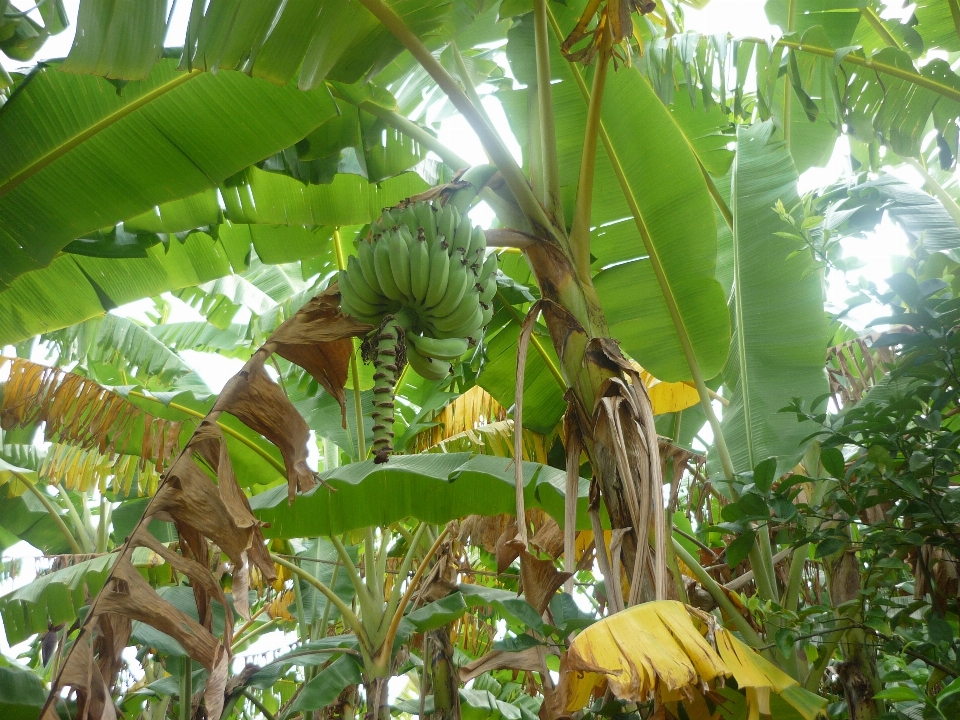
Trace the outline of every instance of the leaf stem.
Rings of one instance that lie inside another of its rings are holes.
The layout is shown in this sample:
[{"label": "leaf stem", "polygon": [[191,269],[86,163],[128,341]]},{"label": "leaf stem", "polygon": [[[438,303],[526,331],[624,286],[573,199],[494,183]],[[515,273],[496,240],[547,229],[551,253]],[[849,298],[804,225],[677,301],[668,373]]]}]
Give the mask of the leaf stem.
[{"label": "leaf stem", "polygon": [[[365,436],[358,367],[356,356],[358,350],[354,349],[350,361],[351,376],[352,380],[357,430],[358,453],[357,460],[362,462],[366,456]],[[343,252],[339,226],[334,229],[333,237],[335,253],[339,270],[344,270],[346,266],[345,258]]]},{"label": "leaf stem", "polygon": [[268,708],[247,689],[245,689],[240,692],[244,697],[252,703],[263,716],[267,720],[276,720],[275,716],[270,712]]},{"label": "leaf stem", "polygon": [[71,501],[67,492],[61,482],[57,482],[56,487],[64,508],[74,527],[74,530],[82,545],[85,552],[90,553],[95,552],[95,547],[90,532]]},{"label": "leaf stem", "polygon": [[542,230],[543,234],[561,243],[562,237],[535,195],[520,167],[496,133],[486,122],[464,92],[423,43],[405,24],[397,14],[380,0],[359,0],[401,43],[414,57],[448,97],[454,106],[469,123],[487,152],[503,176],[506,184],[535,230]]},{"label": "leaf stem", "polygon": [[879,16],[871,6],[860,7],[861,15],[888,46],[897,48],[902,50],[903,47],[884,24]]},{"label": "leaf stem", "polygon": [[48,497],[32,482],[24,475],[18,471],[11,468],[11,473],[27,487],[29,491],[33,493],[49,513],[67,541],[73,553],[79,555],[83,555],[83,550]]},{"label": "leaf stem", "polygon": [[582,281],[587,281],[590,277],[590,232],[598,138],[601,128],[601,114],[609,60],[608,31],[603,37],[589,97],[575,209],[570,236],[570,246],[575,268]]},{"label": "leaf stem", "polygon": [[356,614],[328,587],[308,572],[302,569],[296,564],[285,559],[277,554],[271,553],[271,558],[273,562],[286,568],[322,593],[340,612],[345,621],[353,630],[357,637],[359,642],[369,649],[369,641],[364,628]]},{"label": "leaf stem", "polygon": [[[389,657],[405,608],[418,584],[430,561],[439,549],[442,542],[449,532],[449,528],[445,527],[427,552],[410,582],[403,596],[398,603],[385,639],[379,654],[379,660],[384,661]],[[423,523],[415,535],[417,542],[412,548],[405,561],[405,566],[409,568],[408,559],[412,561],[413,551],[419,543],[420,531],[427,523]],[[399,585],[401,578],[398,577],[397,581]]]},{"label": "leaf stem", "polygon": [[[444,163],[456,171],[470,166],[469,162],[464,159],[419,125],[400,114],[369,101],[365,101],[356,106],[362,110],[373,115],[398,131],[414,140],[439,156]],[[350,100],[337,91],[334,87],[330,86],[331,92],[338,98],[352,104]]]},{"label": "leaf stem", "polygon": [[[564,220],[560,189],[560,181],[554,112],[552,94],[549,39],[546,0],[534,0],[534,26],[537,78],[537,96],[539,111],[539,140],[542,169],[542,202],[560,226],[564,226]],[[536,141],[531,137],[530,142]]]}]

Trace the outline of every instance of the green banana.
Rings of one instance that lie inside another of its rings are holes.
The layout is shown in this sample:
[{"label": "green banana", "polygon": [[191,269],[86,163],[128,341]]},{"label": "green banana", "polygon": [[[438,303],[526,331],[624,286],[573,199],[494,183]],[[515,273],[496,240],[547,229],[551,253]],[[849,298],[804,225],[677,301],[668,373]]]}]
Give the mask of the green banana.
[{"label": "green banana", "polygon": [[358,259],[362,273],[364,279],[369,286],[379,294],[382,295],[382,290],[376,275],[374,258],[375,246],[371,241],[362,239],[359,241],[358,254]]},{"label": "green banana", "polygon": [[380,323],[380,314],[375,314],[371,315],[365,314],[352,305],[351,301],[357,299],[349,295],[344,295],[341,291],[341,304],[340,308],[342,313],[353,317],[358,320],[373,325]]},{"label": "green banana", "polygon": [[418,304],[422,304],[427,294],[429,283],[430,260],[427,240],[418,239],[409,250],[410,264],[411,290],[413,300]]},{"label": "green banana", "polygon": [[451,258],[463,260],[466,255],[470,245],[472,232],[470,223],[465,218],[461,217],[459,223],[456,228],[449,252]]},{"label": "green banana", "polygon": [[377,316],[383,313],[385,309],[383,306],[365,301],[357,292],[349,272],[344,270],[339,273],[338,279],[342,298],[346,300],[350,306],[364,316],[368,317]]},{"label": "green banana", "polygon": [[449,275],[446,289],[440,301],[432,308],[428,307],[431,318],[441,318],[449,315],[457,310],[465,293],[470,286],[469,278],[473,275],[468,273],[465,266],[454,258],[449,260]]},{"label": "green banana", "polygon": [[349,256],[347,263],[347,273],[349,276],[349,280],[357,296],[364,301],[372,305],[381,304],[385,299],[378,291],[373,289],[365,280],[358,258],[354,256]]},{"label": "green banana", "polygon": [[458,305],[454,312],[442,318],[431,317],[426,321],[435,332],[431,334],[437,337],[443,337],[448,334],[466,336],[481,326],[482,309],[479,304],[476,291],[472,290],[464,301]]},{"label": "green banana", "polygon": [[483,261],[481,271],[479,275],[479,283],[484,284],[491,275],[495,273],[498,265],[498,256],[496,252],[493,252]]},{"label": "green banana", "polygon": [[482,310],[482,321],[481,328],[486,328],[489,324],[493,317],[495,310],[492,303]]},{"label": "green banana", "polygon": [[395,282],[400,292],[404,296],[401,300],[412,299],[409,245],[412,239],[408,241],[410,234],[405,226],[401,225],[397,230],[391,233],[389,249],[391,271]]},{"label": "green banana", "polygon": [[450,260],[440,242],[429,249],[429,274],[427,291],[423,304],[423,308],[431,308],[441,301],[446,291],[448,283],[450,270]]},{"label": "green banana", "polygon": [[379,221],[379,225],[381,229],[381,233],[384,233],[396,227],[397,223],[392,214],[390,208],[384,208],[381,217]]},{"label": "green banana", "polygon": [[400,214],[399,220],[399,224],[408,228],[412,235],[416,236],[416,229],[420,226],[414,207],[411,205],[407,205]]},{"label": "green banana", "polygon": [[406,359],[417,374],[426,379],[437,381],[442,380],[449,375],[452,367],[450,363],[442,360],[433,360],[423,356],[409,343],[406,348]]},{"label": "green banana", "polygon": [[479,299],[481,303],[489,304],[493,299],[496,294],[498,285],[495,278],[488,278],[485,284],[477,283],[476,287],[479,289],[480,295]]},{"label": "green banana", "polygon": [[457,225],[459,221],[459,214],[456,208],[448,205],[443,207],[438,217],[437,226],[438,239],[443,238],[440,242],[444,247],[445,250],[449,250],[450,246],[453,241]]},{"label": "green banana", "polygon": [[418,228],[423,230],[423,236],[425,241],[430,245],[436,242],[437,232],[437,222],[434,207],[431,203],[423,202],[418,202],[415,207],[418,223]]},{"label": "green banana", "polygon": [[471,232],[470,243],[466,253],[466,257],[471,265],[476,262],[483,263],[483,253],[486,247],[485,236],[483,230],[478,226],[474,226]]},{"label": "green banana", "polygon": [[395,280],[391,267],[390,247],[392,243],[390,239],[394,232],[382,236],[376,244],[374,257],[376,274],[381,288],[387,299],[401,301],[403,296]]},{"label": "green banana", "polygon": [[408,343],[412,343],[419,354],[430,358],[449,361],[454,361],[466,353],[469,347],[467,339],[463,337],[457,337],[445,339],[439,339],[427,336],[422,337],[411,333],[406,336]]}]

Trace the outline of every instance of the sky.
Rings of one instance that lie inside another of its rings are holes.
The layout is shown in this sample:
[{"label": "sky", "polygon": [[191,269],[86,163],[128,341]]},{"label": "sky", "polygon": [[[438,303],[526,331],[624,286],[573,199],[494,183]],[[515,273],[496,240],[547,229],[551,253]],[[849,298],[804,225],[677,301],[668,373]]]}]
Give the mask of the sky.
[{"label": "sky", "polygon": [[[686,9],[686,29],[709,33],[726,30],[737,36],[769,37],[779,32],[767,22],[763,9],[763,0],[714,0],[701,10]],[[862,257],[867,263],[858,273],[882,286],[884,278],[891,274],[889,257],[904,252],[906,245],[903,233],[886,222],[875,235],[863,240],[847,240],[848,253]],[[440,141],[451,147],[471,163],[486,163],[487,159],[476,136],[461,117],[456,116],[442,121],[438,133]],[[182,354],[214,391],[219,391],[225,381],[239,369],[241,361],[187,351]],[[845,140],[841,138],[828,167],[809,170],[800,178],[800,193],[841,178],[849,169]],[[62,57],[68,53],[72,43],[79,0],[64,0],[72,25],[64,32],[48,40],[39,56],[44,59]],[[491,95],[484,98],[484,106],[513,153],[519,158],[519,148],[511,133],[501,106]],[[176,6],[166,44],[173,47],[182,44],[191,3],[187,0],[180,0]],[[828,299],[838,310],[849,295],[841,278],[830,277]],[[882,307],[867,306],[857,309],[850,322],[860,329],[871,319],[881,314]],[[202,320],[198,313],[180,301],[168,296],[175,309],[173,321]],[[153,305],[148,299],[124,307],[114,312],[140,319]],[[0,594],[26,582],[32,574],[29,559],[25,559],[24,574],[15,582],[0,583]],[[277,646],[279,638],[266,636],[248,652],[254,653]],[[486,227],[493,216],[487,207],[474,211],[473,219]],[[36,551],[21,543],[3,555],[35,555]],[[25,65],[0,56],[0,61],[8,71],[25,69]],[[33,7],[33,0],[14,0],[13,5],[22,8]],[[902,178],[920,184],[915,173],[902,172]],[[5,639],[0,632],[0,652],[7,652]]]}]

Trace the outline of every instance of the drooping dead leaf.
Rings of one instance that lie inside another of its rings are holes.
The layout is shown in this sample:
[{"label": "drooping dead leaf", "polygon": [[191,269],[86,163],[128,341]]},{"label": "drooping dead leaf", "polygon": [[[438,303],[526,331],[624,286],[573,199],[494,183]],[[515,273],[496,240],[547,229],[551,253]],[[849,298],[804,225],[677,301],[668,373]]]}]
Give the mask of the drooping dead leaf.
[{"label": "drooping dead leaf", "polygon": [[271,380],[263,367],[269,353],[261,348],[225,386],[211,414],[216,415],[222,412],[229,412],[250,428],[264,436],[279,448],[287,470],[288,484],[288,496],[291,503],[297,492],[304,492],[311,489],[317,484],[315,475],[306,464],[307,454],[306,444],[309,437],[309,427],[277,384]]},{"label": "drooping dead leaf", "polygon": [[525,549],[525,543],[518,539],[518,526],[515,518],[511,517],[501,534],[496,543],[495,553],[497,564],[497,570],[498,574],[502,573],[519,557],[521,552]]},{"label": "drooping dead leaf", "polygon": [[559,558],[564,552],[564,532],[555,520],[549,518],[535,533],[530,542],[533,547],[539,551],[555,559]]},{"label": "drooping dead leaf", "polygon": [[352,337],[366,335],[373,327],[340,312],[338,288],[334,285],[309,301],[299,311],[286,321],[271,335],[266,348],[306,370],[325,390],[336,398],[341,408],[343,426],[346,427],[346,412],[344,388],[350,361],[353,351]]},{"label": "drooping dead leaf", "polygon": [[534,607],[539,614],[543,614],[556,592],[571,575],[571,573],[558,571],[552,560],[542,560],[523,550],[520,556],[521,560],[521,575],[522,591],[528,603]]},{"label": "drooping dead leaf", "polygon": [[[281,327],[227,385],[215,405],[169,468],[140,522],[121,549],[102,590],[92,602],[73,645],[51,685],[51,691],[41,714],[42,720],[59,719],[55,703],[70,689],[77,697],[78,718],[114,719],[117,713],[109,693],[121,666],[121,653],[128,642],[132,620],[139,620],[171,636],[209,672],[204,698],[206,717],[216,718],[221,714],[231,655],[233,615],[217,576],[210,572],[213,549],[228,555],[233,569],[234,604],[241,615],[248,616],[248,572],[253,569],[261,582],[273,582],[277,576],[258,523],[237,481],[217,419],[222,412],[228,412],[278,446],[285,461],[291,495],[314,486],[313,475],[305,464],[308,428],[280,388],[268,377],[263,364],[273,351],[301,364],[340,399],[345,372],[344,348],[359,327],[333,310],[336,293],[327,293]],[[2,418],[5,426],[43,420],[56,435],[106,451],[122,446],[129,434],[127,415],[138,415],[101,388],[75,376],[24,365],[17,369],[16,393],[5,393]],[[148,548],[191,581],[199,622],[160,598],[132,564],[133,552],[140,547]],[[174,452],[172,425],[146,428],[142,451],[159,463]],[[147,529],[154,518],[175,523],[179,537],[179,554],[157,540]],[[223,639],[213,636],[213,600],[222,605],[226,614]]]},{"label": "drooping dead leaf", "polygon": [[573,641],[568,656],[568,673],[564,678],[568,711],[582,709],[596,686],[605,678],[616,698],[641,703],[654,696],[658,704],[689,701],[690,687],[719,688],[724,678],[732,676],[741,690],[746,690],[748,706],[769,712],[767,701],[771,691],[778,694],[807,720],[813,720],[822,713],[827,701],[800,688],[798,683],[744,644],[723,627],[716,627],[711,616],[674,601],[657,601],[635,606],[601,620],[585,630]]},{"label": "drooping dead leaf", "polygon": [[[155,417],[145,412],[120,395],[87,378],[20,358],[0,358],[0,369],[8,363],[10,368],[0,403],[0,428],[7,430],[43,423],[45,440],[101,454],[109,466],[117,462],[115,455],[126,450],[134,430],[142,430],[140,457],[123,455],[128,466],[134,461],[138,470],[144,471],[151,467],[158,471],[176,454],[182,423]],[[59,457],[52,457],[49,462],[82,459],[88,468],[98,457],[88,453],[65,456],[66,448]]]},{"label": "drooping dead leaf", "polygon": [[[606,0],[605,4],[599,0],[589,0],[575,27],[561,45],[561,50],[568,60],[590,64],[604,43],[604,35],[606,44],[620,44],[629,39],[633,32],[631,13],[635,11],[644,14],[652,12],[657,6],[655,0]],[[585,39],[587,44],[577,50],[573,49]]]},{"label": "drooping dead leaf", "polygon": [[460,668],[460,683],[465,683],[487,672],[505,669],[532,672],[539,672],[542,668],[542,661],[538,648],[529,648],[516,652],[507,652],[494,650]]}]

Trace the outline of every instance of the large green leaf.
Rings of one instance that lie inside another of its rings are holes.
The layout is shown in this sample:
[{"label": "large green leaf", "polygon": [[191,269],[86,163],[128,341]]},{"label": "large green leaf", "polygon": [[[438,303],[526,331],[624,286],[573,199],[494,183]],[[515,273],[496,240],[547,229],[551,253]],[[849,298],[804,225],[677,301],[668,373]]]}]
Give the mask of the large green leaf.
[{"label": "large green leaf", "polygon": [[[194,0],[182,65],[207,69],[226,68],[241,69],[276,83],[285,83],[294,78],[298,70],[300,87],[312,88],[326,78],[352,83],[375,74],[389,63],[402,49],[400,43],[359,3],[336,0],[297,0],[290,2],[271,0],[255,3],[237,3],[233,0]],[[443,31],[450,14],[451,4],[445,0],[386,0],[388,4],[420,38],[426,38]]]},{"label": "large green leaf", "polygon": [[253,78],[237,72],[189,73],[177,71],[173,60],[160,61],[146,80],[126,83],[120,91],[106,79],[63,72],[52,66],[40,66],[0,109],[0,132],[5,148],[0,160],[0,287],[5,287],[25,272],[48,265],[59,250],[75,238],[146,211],[159,204],[206,190],[262,158],[296,142],[337,110],[326,87],[306,93]]},{"label": "large green leaf", "polygon": [[[320,474],[325,482],[313,490],[297,497],[291,507],[287,503],[286,486],[278,487],[251,497],[251,506],[259,519],[270,524],[263,529],[269,537],[299,537],[337,534],[369,526],[387,526],[405,517],[413,517],[430,523],[441,523],[470,514],[492,515],[515,512],[514,469],[512,459],[461,453],[394,456],[385,464],[377,465],[370,461],[348,465]],[[565,473],[554,468],[530,462],[523,462],[526,507],[542,507],[559,522],[563,523]],[[587,481],[582,480],[578,500],[580,511],[578,527],[587,527],[586,506]]]},{"label": "large green leaf", "polygon": [[870,6],[869,0],[767,0],[765,7],[767,17],[771,23],[778,25],[786,32],[794,32],[803,33],[815,26],[820,26],[825,29],[834,47],[843,47],[848,45],[861,19],[860,9]]},{"label": "large green leaf", "polygon": [[46,632],[49,622],[53,624],[70,623],[77,619],[77,610],[87,602],[88,597],[95,596],[102,587],[116,556],[110,554],[77,563],[61,570],[42,575],[26,585],[0,598],[0,613],[7,639],[10,644],[18,643],[39,632]]},{"label": "large green leaf", "polygon": [[828,329],[823,309],[822,280],[811,253],[794,242],[774,235],[785,226],[773,208],[779,199],[788,208],[797,202],[797,172],[784,143],[773,139],[774,125],[770,121],[740,128],[732,186],[734,278],[731,311],[734,335],[730,357],[724,371],[724,381],[731,404],[723,412],[722,428],[736,471],[748,471],[765,458],[777,456],[780,468],[792,468],[801,453],[800,441],[812,431],[807,424],[798,423],[795,414],[778,412],[797,397],[809,402],[828,391],[824,365]]},{"label": "large green leaf", "polygon": [[167,0],[82,0],[77,18],[77,31],[71,51],[63,67],[65,71],[89,73],[128,80],[141,80],[147,77],[160,56],[166,31]]},{"label": "large green leaf", "polygon": [[[710,378],[721,370],[729,345],[729,323],[722,289],[715,279],[717,235],[712,202],[698,162],[698,153],[713,170],[722,171],[727,158],[718,140],[727,122],[721,113],[689,108],[668,110],[636,69],[622,68],[608,75],[601,120],[610,142],[609,152],[599,147],[594,185],[591,248],[599,272],[594,281],[614,337],[621,341],[624,349],[656,376],[665,380],[692,379],[666,299],[677,307],[681,329],[688,337],[703,374]],[[562,196],[568,218],[571,213],[578,183],[587,107],[574,69],[554,48],[550,70],[559,81],[552,84]],[[535,75],[530,15],[510,31],[507,51],[513,73],[522,82],[532,82]],[[506,91],[497,93],[508,109],[507,115],[523,149],[527,148],[527,91]],[[561,26],[568,29],[576,20],[575,9],[552,6]],[[664,271],[659,279],[654,269],[655,263]]]},{"label": "large green leaf", "polygon": [[39,676],[35,673],[14,663],[7,666],[0,665],[0,715],[6,720],[36,720],[45,701],[47,693]]},{"label": "large green leaf", "polygon": [[730,331],[723,290],[716,278],[717,232],[713,212],[713,204],[692,149],[674,119],[636,69],[623,69],[610,75],[604,97],[603,124],[609,136],[611,160],[622,169],[623,178],[634,201],[634,224],[645,227],[647,258],[639,259],[601,271],[594,279],[614,337],[650,372],[664,381],[688,380],[693,378],[682,349],[680,332],[688,339],[704,378],[718,373],[727,355]]}]

